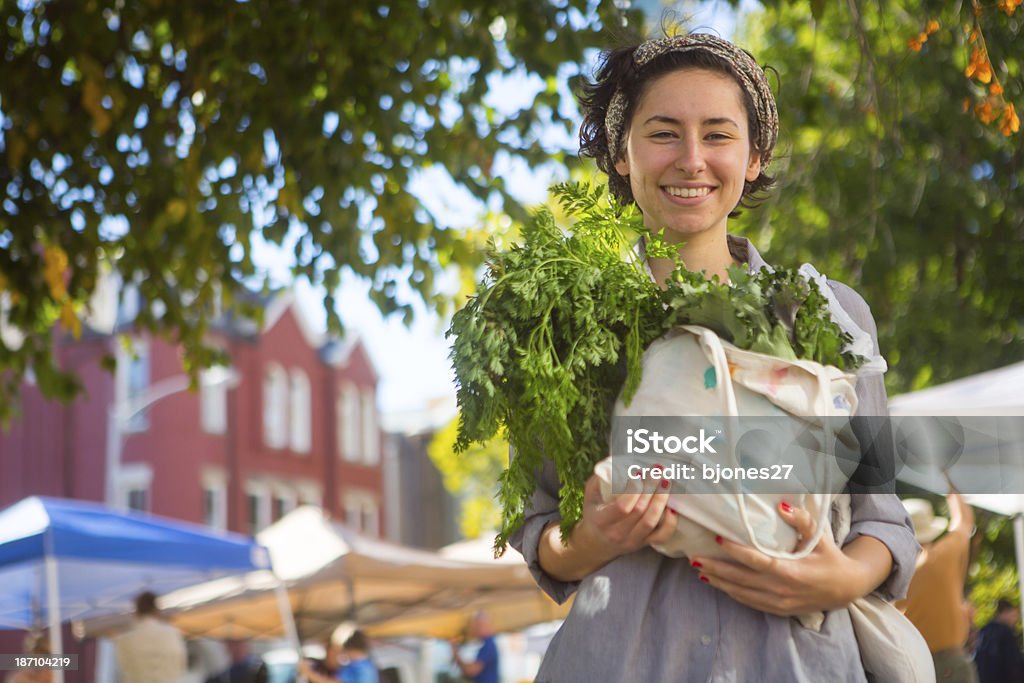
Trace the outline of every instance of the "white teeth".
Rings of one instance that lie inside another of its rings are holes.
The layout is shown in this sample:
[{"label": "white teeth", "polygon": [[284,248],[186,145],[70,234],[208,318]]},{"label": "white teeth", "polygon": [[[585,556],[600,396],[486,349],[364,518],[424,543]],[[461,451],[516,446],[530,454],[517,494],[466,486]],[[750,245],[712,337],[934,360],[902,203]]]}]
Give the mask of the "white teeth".
[{"label": "white teeth", "polygon": [[712,190],[708,187],[692,188],[665,187],[666,191],[671,195],[683,198],[693,198],[705,196]]}]

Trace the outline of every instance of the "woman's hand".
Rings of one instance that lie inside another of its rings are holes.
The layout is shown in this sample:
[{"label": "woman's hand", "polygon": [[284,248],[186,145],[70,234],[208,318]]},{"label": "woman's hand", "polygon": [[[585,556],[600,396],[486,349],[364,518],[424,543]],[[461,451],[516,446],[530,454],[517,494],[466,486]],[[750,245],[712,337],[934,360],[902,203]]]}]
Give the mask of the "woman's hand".
[{"label": "woman's hand", "polygon": [[600,481],[595,474],[588,479],[585,488],[582,518],[570,534],[567,545],[561,542],[558,522],[553,522],[544,530],[540,544],[540,563],[546,572],[557,579],[565,581],[579,580],[592,573],[615,558],[647,546],[664,542],[670,538],[676,527],[676,514],[667,507],[668,495],[660,489],[658,480],[648,482],[642,490],[630,481],[631,490],[612,496],[608,502],[601,500]]},{"label": "woman's hand", "polygon": [[[827,530],[810,554],[798,560],[772,558],[753,548],[723,539],[716,539],[731,559],[691,558],[693,566],[701,572],[701,580],[726,593],[736,601],[755,609],[780,616],[791,616],[840,608],[871,592],[890,574],[893,559],[887,547],[872,537],[860,536],[840,550]],[[808,511],[782,504],[778,511],[785,521],[795,528],[802,539],[813,538],[815,523]]]}]

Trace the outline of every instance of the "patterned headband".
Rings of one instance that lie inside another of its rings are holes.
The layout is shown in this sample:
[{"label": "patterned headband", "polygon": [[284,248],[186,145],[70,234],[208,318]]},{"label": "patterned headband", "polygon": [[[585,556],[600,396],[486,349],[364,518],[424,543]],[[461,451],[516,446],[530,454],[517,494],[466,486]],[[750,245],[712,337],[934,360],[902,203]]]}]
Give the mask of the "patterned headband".
[{"label": "patterned headband", "polygon": [[[753,102],[755,118],[758,124],[756,147],[762,154],[761,164],[764,168],[770,163],[772,152],[778,136],[778,116],[774,98],[763,70],[749,53],[730,42],[709,34],[697,33],[644,42],[633,51],[633,60],[637,70],[641,70],[648,64],[660,56],[674,52],[704,51],[724,60]],[[613,167],[615,159],[619,159],[628,102],[621,89],[615,92],[609,104],[605,119],[605,127],[611,163],[608,168]]]}]

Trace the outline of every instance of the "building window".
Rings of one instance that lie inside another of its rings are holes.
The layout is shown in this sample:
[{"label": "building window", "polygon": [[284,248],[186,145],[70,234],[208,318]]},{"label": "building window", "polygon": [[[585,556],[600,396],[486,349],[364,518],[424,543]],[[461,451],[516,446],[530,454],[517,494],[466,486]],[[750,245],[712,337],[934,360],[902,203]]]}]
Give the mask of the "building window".
[{"label": "building window", "polygon": [[247,514],[248,530],[249,534],[255,534],[267,527],[270,523],[271,510],[270,497],[265,485],[249,484],[246,488]]},{"label": "building window", "polygon": [[146,512],[149,510],[148,494],[148,489],[137,488],[127,489],[127,499],[126,504],[128,509],[137,511]]},{"label": "building window", "polygon": [[211,434],[225,434],[227,430],[227,403],[228,383],[222,381],[214,384],[201,383],[200,394],[200,412],[202,430]]},{"label": "building window", "polygon": [[[120,350],[118,360],[119,364],[123,364],[124,372],[123,376],[125,405],[131,407],[144,399],[150,385],[150,353],[149,344],[144,340],[132,340],[130,348]],[[127,432],[134,432],[145,431],[149,426],[149,420],[148,409],[134,412],[124,423],[123,430]]]},{"label": "building window", "polygon": [[151,506],[150,495],[153,474],[152,469],[148,464],[139,463],[121,465],[117,478],[117,508],[122,509],[134,510],[148,512]]},{"label": "building window", "polygon": [[291,373],[289,391],[289,442],[292,450],[301,453],[309,453],[311,445],[311,408],[310,383],[305,373],[298,369],[293,369]]},{"label": "building window", "polygon": [[376,497],[371,493],[363,491],[349,491],[344,495],[345,522],[348,527],[363,534],[375,537],[379,536],[380,527],[378,503]]},{"label": "building window", "polygon": [[345,384],[342,389],[339,398],[340,412],[338,428],[339,432],[339,443],[341,450],[341,456],[348,461],[359,461],[360,437],[359,433],[360,427],[359,415],[360,411],[360,399],[356,387],[350,384]]},{"label": "building window", "polygon": [[263,411],[264,437],[266,445],[271,448],[283,448],[287,445],[288,385],[288,378],[284,371],[279,365],[272,363],[267,366],[263,390]]},{"label": "building window", "polygon": [[380,459],[380,443],[376,412],[375,398],[373,393],[368,391],[362,394],[362,413],[363,423],[362,427],[363,447],[363,458],[366,463],[372,465],[378,464]]},{"label": "building window", "polygon": [[203,493],[203,519],[205,524],[211,528],[223,530],[227,530],[227,504],[226,477],[220,472],[204,472],[202,477]]},{"label": "building window", "polygon": [[293,510],[296,506],[296,496],[290,491],[279,491],[274,494],[272,500],[271,509],[272,521],[276,522]]}]

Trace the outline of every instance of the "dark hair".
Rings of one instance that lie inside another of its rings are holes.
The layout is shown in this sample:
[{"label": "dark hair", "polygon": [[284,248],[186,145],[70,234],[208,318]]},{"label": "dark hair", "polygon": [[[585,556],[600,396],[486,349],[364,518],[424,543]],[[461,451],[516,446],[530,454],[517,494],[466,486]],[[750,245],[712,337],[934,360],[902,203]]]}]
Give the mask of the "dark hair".
[{"label": "dark hair", "polygon": [[369,640],[365,633],[360,630],[355,630],[343,643],[342,648],[348,650],[355,650],[365,652],[369,652],[370,647]]},{"label": "dark hair", "polygon": [[[621,156],[620,152],[609,148],[606,126],[608,108],[615,93],[621,90],[627,102],[622,138],[626,137],[637,104],[655,80],[666,74],[685,69],[704,69],[729,76],[739,87],[747,117],[749,134],[755,151],[760,152],[754,141],[759,139],[759,124],[751,95],[725,60],[704,50],[690,50],[682,52],[670,52],[655,58],[642,68],[637,68],[633,57],[637,45],[609,50],[602,55],[595,81],[586,83],[579,98],[583,119],[580,131],[580,155],[594,158],[599,168],[608,175],[610,191],[624,203],[635,203],[628,178],[619,175],[614,166]],[[754,194],[768,190],[775,182],[775,178],[768,175],[763,165],[755,181],[745,181],[740,206],[750,208],[757,205],[758,198]],[[733,218],[739,212],[733,211],[728,215]],[[619,150],[623,149],[623,143],[619,142]]]},{"label": "dark hair", "polygon": [[1011,610],[1016,610],[1018,606],[1009,600],[1004,598],[1000,598],[997,603],[996,613],[1002,613]]},{"label": "dark hair", "polygon": [[159,613],[156,603],[157,597],[153,592],[145,591],[137,596],[135,600],[135,610],[137,615],[154,615]]}]

